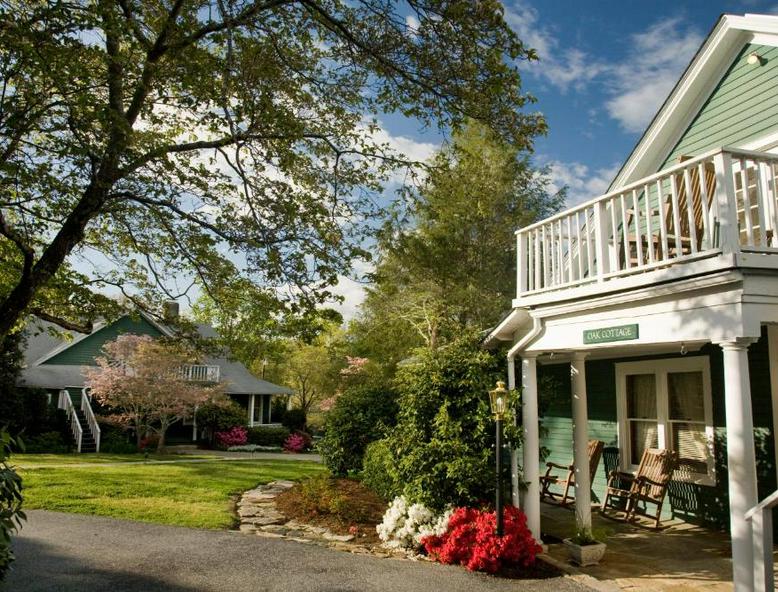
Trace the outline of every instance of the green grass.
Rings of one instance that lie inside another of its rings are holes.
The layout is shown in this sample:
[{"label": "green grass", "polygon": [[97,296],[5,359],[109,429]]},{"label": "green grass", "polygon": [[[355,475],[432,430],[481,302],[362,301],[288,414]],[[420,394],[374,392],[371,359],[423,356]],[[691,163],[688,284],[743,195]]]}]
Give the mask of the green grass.
[{"label": "green grass", "polygon": [[[139,462],[144,461],[144,455],[139,453],[129,454],[112,454],[108,453],[88,454],[70,453],[72,454],[13,454],[10,459],[11,463],[22,468],[31,468],[43,465],[47,466],[56,465],[81,464]],[[210,456],[203,455],[163,454],[149,454],[149,460],[173,460],[207,458],[213,458]]]},{"label": "green grass", "polygon": [[[314,462],[274,460],[219,461],[196,463],[101,466],[67,466],[67,462],[73,463],[68,454],[64,466],[54,468],[37,466],[28,460],[32,455],[16,455],[13,459],[23,479],[25,502],[24,509],[39,509],[104,516],[165,524],[216,529],[234,526],[233,501],[235,496],[259,484],[278,479],[296,480],[326,471],[322,465]],[[65,455],[47,455],[47,464],[54,464]],[[115,457],[132,455],[101,455],[106,462],[119,462]]]}]

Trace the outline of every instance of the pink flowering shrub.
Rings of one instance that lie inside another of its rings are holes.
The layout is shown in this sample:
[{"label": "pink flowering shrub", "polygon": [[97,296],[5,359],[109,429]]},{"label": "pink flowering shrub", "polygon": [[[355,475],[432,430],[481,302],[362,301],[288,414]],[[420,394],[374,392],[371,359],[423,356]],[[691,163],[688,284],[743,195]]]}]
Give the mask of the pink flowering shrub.
[{"label": "pink flowering shrub", "polygon": [[285,441],[283,447],[284,451],[295,453],[300,453],[307,449],[310,446],[311,442],[310,436],[300,432],[296,432],[289,435]]},{"label": "pink flowering shrub", "polygon": [[430,536],[423,539],[422,543],[429,556],[442,563],[463,565],[472,571],[484,571],[492,574],[505,567],[531,566],[534,562],[536,555],[541,552],[541,548],[535,541],[526,525],[526,517],[522,511],[510,505],[504,512],[504,536],[498,537],[495,532],[496,524],[495,513],[471,508],[457,508],[450,518],[447,531],[441,536]]},{"label": "pink flowering shrub", "polygon": [[248,439],[248,432],[246,428],[242,426],[236,426],[227,431],[215,433],[215,438],[218,445],[223,448],[228,448],[232,446],[241,446],[246,444]]}]

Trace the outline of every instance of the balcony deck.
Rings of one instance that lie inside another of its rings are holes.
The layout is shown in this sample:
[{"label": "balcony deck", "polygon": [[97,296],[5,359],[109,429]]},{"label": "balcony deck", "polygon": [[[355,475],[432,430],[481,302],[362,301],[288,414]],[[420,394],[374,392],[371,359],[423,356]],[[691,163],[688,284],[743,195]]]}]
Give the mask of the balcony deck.
[{"label": "balcony deck", "polygon": [[523,307],[629,289],[734,267],[778,268],[778,240],[778,209],[776,189],[778,170],[778,155],[727,148],[722,148],[690,159],[619,189],[569,209],[517,231],[517,297],[513,305]]}]

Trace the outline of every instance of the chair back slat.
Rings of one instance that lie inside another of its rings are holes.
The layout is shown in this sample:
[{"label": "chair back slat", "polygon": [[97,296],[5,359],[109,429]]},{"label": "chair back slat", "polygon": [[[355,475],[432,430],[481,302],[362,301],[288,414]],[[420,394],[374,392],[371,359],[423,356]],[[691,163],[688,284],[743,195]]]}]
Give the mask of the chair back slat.
[{"label": "chair back slat", "polygon": [[636,478],[644,477],[658,484],[656,485],[652,484],[645,493],[651,497],[658,498],[663,495],[666,488],[672,477],[677,461],[677,455],[674,451],[658,449],[646,449],[641,459]]},{"label": "chair back slat", "polygon": [[604,442],[599,440],[590,440],[588,443],[588,453],[590,472],[590,483],[593,482],[601,459],[604,447]]}]

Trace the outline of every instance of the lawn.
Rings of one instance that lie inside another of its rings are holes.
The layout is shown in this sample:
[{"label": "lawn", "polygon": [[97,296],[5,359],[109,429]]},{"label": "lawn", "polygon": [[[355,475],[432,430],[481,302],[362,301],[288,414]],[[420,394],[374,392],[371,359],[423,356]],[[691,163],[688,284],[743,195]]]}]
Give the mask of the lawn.
[{"label": "lawn", "polygon": [[[24,481],[25,509],[39,509],[104,516],[165,524],[217,529],[234,526],[233,501],[238,494],[259,484],[278,479],[296,480],[326,471],[320,463],[301,461],[267,460],[210,461],[190,463],[106,465],[93,460],[93,466],[73,466],[73,455],[16,455],[12,459]],[[100,455],[107,464],[139,459],[137,455]],[[78,457],[85,460],[89,454]]]},{"label": "lawn", "polygon": [[[108,453],[88,454],[70,453],[72,454],[12,454],[11,463],[22,468],[33,468],[41,466],[80,464],[109,463],[142,462],[145,460],[143,455],[138,453],[130,454],[112,454]],[[163,460],[167,461],[174,460],[190,459],[213,458],[205,455],[159,454],[149,454],[149,460]]]}]

